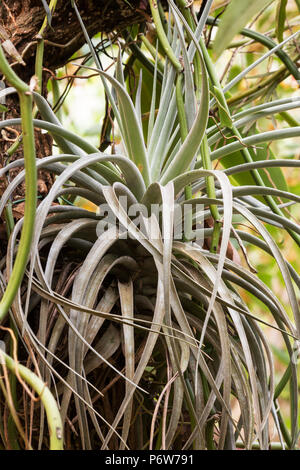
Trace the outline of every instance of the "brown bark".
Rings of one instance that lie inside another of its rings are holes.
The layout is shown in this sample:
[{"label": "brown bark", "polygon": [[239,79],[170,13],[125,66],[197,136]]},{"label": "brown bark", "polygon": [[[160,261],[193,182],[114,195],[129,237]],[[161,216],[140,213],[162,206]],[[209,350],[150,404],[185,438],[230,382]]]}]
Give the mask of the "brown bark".
[{"label": "brown bark", "polygon": [[[5,128],[1,130],[0,139],[0,168],[4,166],[7,162],[7,151],[11,146],[19,137],[21,133],[20,125],[13,128]],[[36,155],[38,159],[52,154],[52,137],[48,134],[44,134],[36,128],[35,133],[35,139]],[[24,215],[24,203],[16,201],[22,201],[25,195],[25,184],[21,183],[16,189],[11,199],[13,203],[13,215],[16,221]],[[38,181],[37,188],[38,196],[43,197],[48,193],[54,182],[54,176],[47,171],[43,170],[38,170]],[[17,100],[16,95],[12,95],[8,100],[7,106],[9,110],[6,117],[13,118],[20,116],[19,107]],[[16,168],[8,173],[5,178],[0,178],[0,199],[9,183],[24,168]],[[10,161],[17,160],[23,158],[23,148],[21,144],[15,153],[11,156]],[[0,240],[6,239],[6,233],[3,213],[0,222]]]},{"label": "brown bark", "polygon": [[[34,58],[36,46],[36,37],[43,23],[46,14],[41,0],[2,0],[0,4],[0,24],[4,29],[20,54],[24,53],[24,59],[26,66],[18,66],[17,72],[28,80],[34,71]],[[148,0],[77,0],[76,3],[88,32],[92,36],[99,32],[111,32],[145,20]],[[71,5],[71,1],[58,0],[56,9],[53,15],[51,27],[47,26],[44,37],[46,41],[45,47],[44,66],[51,69],[57,68],[65,64],[68,58],[84,44],[84,38],[74,10]],[[65,47],[53,46],[53,44],[46,44],[48,40]]]}]

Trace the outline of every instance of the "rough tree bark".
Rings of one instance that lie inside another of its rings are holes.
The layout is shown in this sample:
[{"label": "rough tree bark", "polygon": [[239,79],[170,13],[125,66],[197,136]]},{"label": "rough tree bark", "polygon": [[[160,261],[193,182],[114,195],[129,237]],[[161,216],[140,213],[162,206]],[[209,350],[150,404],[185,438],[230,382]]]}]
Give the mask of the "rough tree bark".
[{"label": "rough tree bark", "polygon": [[[45,10],[41,0],[1,0],[0,5],[0,23],[20,54],[24,53],[24,59],[27,67],[18,67],[18,72],[28,78],[33,71],[36,37],[41,27],[45,17]],[[145,20],[146,19],[148,0],[77,0],[76,4],[89,33],[92,36],[98,32],[111,32]],[[84,38],[70,0],[58,0],[56,8],[52,18],[51,29],[48,25],[44,37],[46,41],[44,63],[45,67],[54,69],[65,64],[68,58],[84,44]],[[47,44],[47,40],[57,44],[64,47],[55,46]]]},{"label": "rough tree bark", "polygon": [[[0,28],[13,44],[23,59],[26,65],[14,64],[14,69],[22,79],[28,82],[34,73],[34,67],[37,37],[46,15],[42,0],[1,0],[0,5]],[[119,31],[135,23],[145,21],[149,12],[147,12],[148,0],[77,0],[76,3],[89,34],[92,36],[98,32],[108,32]],[[52,18],[51,27],[47,26],[44,36],[45,42],[44,59],[43,66],[52,70],[64,65],[67,61],[85,42],[82,32],[70,0],[58,0],[56,8]],[[6,128],[1,132],[0,141],[0,168],[4,165],[7,159],[7,151],[20,128],[12,130]],[[41,158],[51,153],[51,137],[36,130],[36,147],[37,157]],[[53,177],[46,172],[39,171],[39,180],[38,191],[41,196],[47,193],[53,182]],[[7,118],[19,116],[19,108],[16,94],[12,95],[7,102],[9,110],[6,114]],[[16,171],[10,174],[8,179],[0,180],[0,198],[9,181],[15,176]],[[24,197],[24,187],[20,186],[12,199],[17,200]],[[22,204],[16,204],[13,216],[18,217],[22,216]],[[0,239],[6,239],[5,226],[0,220]],[[13,156],[11,160],[22,158],[22,145]],[[8,57],[10,63],[14,62],[13,57]]]}]

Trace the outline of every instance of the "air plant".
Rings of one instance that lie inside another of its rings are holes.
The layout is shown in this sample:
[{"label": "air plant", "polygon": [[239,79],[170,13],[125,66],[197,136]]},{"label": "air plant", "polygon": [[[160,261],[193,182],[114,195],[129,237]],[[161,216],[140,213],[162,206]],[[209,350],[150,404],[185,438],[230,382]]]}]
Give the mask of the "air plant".
[{"label": "air plant", "polygon": [[[123,154],[103,152],[62,126],[48,103],[38,92],[25,88],[20,92],[33,98],[42,119],[32,119],[30,112],[21,121],[47,131],[52,135],[61,153],[35,161],[31,145],[24,149],[24,159],[13,161],[0,170],[1,177],[14,168],[26,167],[9,184],[0,201],[0,214],[15,190],[29,172],[32,164],[57,174],[55,184],[36,209],[35,225],[25,225],[26,216],[35,211],[35,203],[25,209],[25,218],[16,223],[10,236],[6,258],[1,261],[1,286],[3,291],[13,285],[11,301],[1,311],[2,320],[9,312],[28,350],[37,357],[42,378],[57,398],[68,446],[86,449],[235,449],[238,445],[250,450],[255,442],[262,450],[271,447],[269,424],[273,418],[282,448],[295,448],[298,440],[298,392],[296,352],[300,335],[300,320],[298,299],[299,275],[285,259],[268,229],[272,225],[287,233],[299,247],[300,228],[284,211],[286,204],[277,204],[277,198],[299,204],[300,198],[286,189],[270,185],[262,169],[267,169],[274,181],[282,181],[281,167],[299,167],[299,161],[267,158],[266,142],[299,136],[300,127],[257,133],[255,123],[260,117],[276,115],[299,106],[300,100],[291,98],[242,107],[233,115],[225,94],[256,65],[278,51],[288,40],[273,48],[223,88],[202,37],[212,1],[208,1],[200,20],[181,2],[169,0],[169,20],[165,23],[155,1],[149,0],[157,37],[156,60],[150,61],[153,74],[152,98],[145,127],[141,109],[143,77],[141,73],[134,99],[129,94],[124,74],[120,46],[113,77],[104,71],[74,2],[74,7],[90,48],[95,67],[104,86],[124,150]],[[285,284],[293,319],[269,287],[260,280],[247,257],[245,244],[255,246],[275,259]],[[274,328],[281,333],[290,360],[288,368],[276,386],[273,354],[265,334],[265,328]],[[288,382],[291,390],[291,425],[288,431],[283,421],[277,399]],[[269,323],[254,314],[243,299],[243,290],[259,299],[272,319]],[[98,206],[97,212],[90,212],[70,203],[77,195]],[[39,406],[40,426],[35,441],[41,449],[44,444],[44,410]],[[13,276],[15,252],[21,261],[20,273],[26,273],[23,280]],[[18,241],[21,230],[30,240],[30,256]],[[21,119],[2,120],[0,127],[20,125]],[[232,185],[232,176],[239,183],[239,175],[247,176],[249,184]],[[4,68],[5,59],[2,53],[0,67],[10,81],[11,71]],[[2,91],[2,95],[16,92],[18,83],[11,80],[13,87]],[[215,159],[225,164],[222,170],[212,169]],[[240,260],[235,247],[240,247],[246,262]],[[245,220],[254,230],[254,234],[243,228]],[[26,185],[28,195],[35,193],[35,187]],[[233,401],[239,411],[238,418],[233,415]],[[233,217],[240,222],[239,229],[234,229]],[[80,439],[72,432],[79,429]]]}]

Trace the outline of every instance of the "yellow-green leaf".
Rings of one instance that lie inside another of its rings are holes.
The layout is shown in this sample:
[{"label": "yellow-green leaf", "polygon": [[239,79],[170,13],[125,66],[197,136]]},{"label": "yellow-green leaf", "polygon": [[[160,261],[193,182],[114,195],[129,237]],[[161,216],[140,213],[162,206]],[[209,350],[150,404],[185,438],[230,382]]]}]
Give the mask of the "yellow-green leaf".
[{"label": "yellow-green leaf", "polygon": [[279,43],[283,42],[283,36],[285,23],[286,17],[286,10],[288,1],[286,0],[279,0],[278,3],[276,15],[276,35]]},{"label": "yellow-green leaf", "polygon": [[214,53],[218,56],[223,52],[237,33],[242,30],[251,19],[261,10],[274,0],[232,0],[226,10],[223,16],[222,16],[214,44]]},{"label": "yellow-green leaf", "polygon": [[0,105],[0,112],[7,112],[8,110],[8,109],[5,105],[1,104]]}]

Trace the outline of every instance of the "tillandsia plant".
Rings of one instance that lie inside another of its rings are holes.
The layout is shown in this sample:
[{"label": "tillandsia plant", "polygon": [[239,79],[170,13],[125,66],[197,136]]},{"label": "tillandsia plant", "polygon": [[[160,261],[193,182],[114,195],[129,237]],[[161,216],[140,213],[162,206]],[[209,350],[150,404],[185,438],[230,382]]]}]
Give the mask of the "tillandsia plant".
[{"label": "tillandsia plant", "polygon": [[[117,46],[106,45],[116,57],[114,75],[103,70],[98,52],[87,32],[75,0],[72,4],[90,50],[89,61],[77,63],[78,70],[92,69],[101,79],[109,105],[102,133],[108,141],[119,132],[122,151],[116,153],[115,144],[97,147],[64,128],[42,93],[43,35],[38,43],[35,80],[30,88],[15,75],[1,50],[0,69],[12,86],[0,91],[2,97],[19,92],[22,119],[3,119],[0,128],[23,125],[24,158],[9,162],[0,171],[1,179],[13,169],[25,167],[8,185],[0,201],[0,212],[6,211],[13,193],[26,177],[25,217],[12,224],[6,257],[1,260],[1,322],[11,318],[14,336],[22,340],[18,348],[39,371],[41,377],[28,380],[29,371],[17,366],[17,353],[14,349],[15,362],[3,353],[5,366],[31,385],[43,401],[35,406],[34,425],[29,440],[17,413],[21,408],[27,429],[31,411],[18,400],[19,387],[1,379],[0,435],[3,447],[45,447],[45,411],[55,449],[61,447],[64,434],[65,448],[96,449],[176,449],[297,448],[299,437],[297,357],[300,334],[299,275],[284,257],[269,229],[275,227],[292,239],[296,251],[300,244],[300,228],[285,209],[300,202],[300,197],[288,191],[281,168],[300,166],[299,159],[276,159],[267,143],[300,135],[300,125],[259,133],[256,124],[261,117],[282,115],[295,122],[287,111],[299,107],[300,98],[255,102],[266,87],[291,74],[299,81],[297,66],[282,46],[296,38],[297,32],[277,43],[247,28],[241,33],[267,46],[268,51],[223,86],[204,38],[204,25],[225,26],[209,16],[213,1],[206,1],[198,14],[184,0],[168,1],[168,16],[155,0],[148,0],[152,17],[151,36],[131,31],[124,34]],[[273,257],[282,276],[289,305],[287,309],[260,278],[249,260],[245,246],[253,246]],[[230,96],[230,90],[262,62],[277,54],[284,68],[266,84],[242,96]],[[287,369],[278,381],[274,371],[274,358],[266,332],[272,330],[281,335],[289,358]],[[36,161],[34,153],[32,126],[50,132],[60,152]],[[43,168],[57,175],[51,190],[36,208],[35,169]],[[290,387],[290,426],[286,426],[277,400],[288,383]],[[269,319],[256,315],[246,302],[245,292],[261,301]],[[75,206],[76,197],[83,198],[99,208],[94,212]],[[234,39],[227,36],[223,46],[217,33],[214,49],[218,54]],[[132,77],[127,69],[136,61],[135,89],[131,94]],[[242,29],[250,18],[243,18],[237,28]],[[144,87],[151,91],[145,106]],[[273,426],[279,439],[272,444]],[[256,1],[251,16],[261,9]],[[230,19],[231,8],[224,17],[225,25]],[[47,383],[47,395],[39,383]],[[56,3],[51,2],[48,17]],[[214,169],[216,159],[222,167]]]}]

